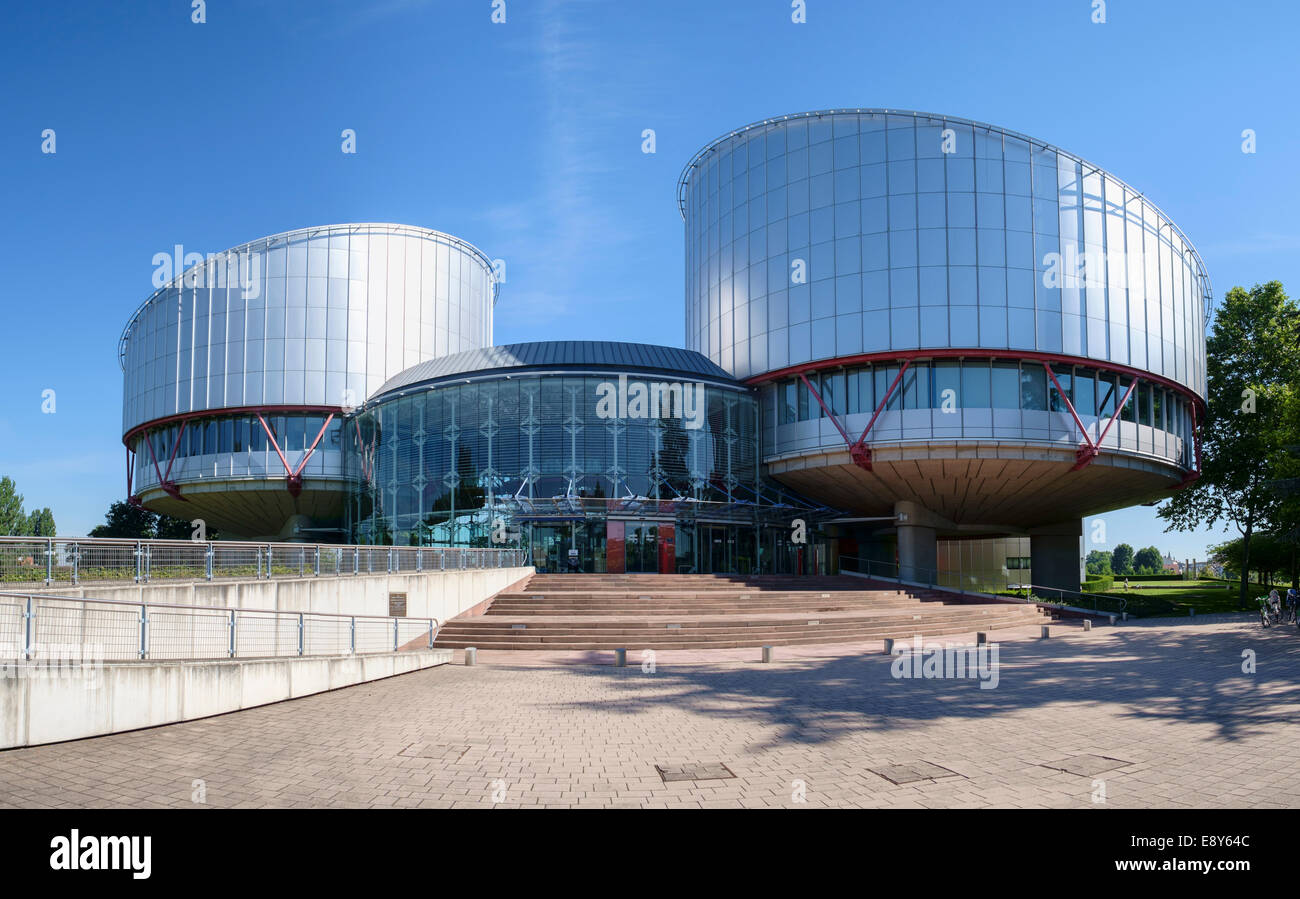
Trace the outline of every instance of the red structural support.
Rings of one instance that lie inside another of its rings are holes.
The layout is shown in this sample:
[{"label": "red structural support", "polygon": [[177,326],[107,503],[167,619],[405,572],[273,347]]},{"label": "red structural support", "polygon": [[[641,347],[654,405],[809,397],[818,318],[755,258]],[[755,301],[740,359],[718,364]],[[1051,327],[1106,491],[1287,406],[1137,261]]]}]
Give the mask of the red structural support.
[{"label": "red structural support", "polygon": [[1134,378],[1132,382],[1096,441],[1091,443],[1087,446],[1079,449],[1076,455],[1076,462],[1071,470],[1080,470],[1091,462],[1099,453],[1105,438],[1110,429],[1121,414],[1124,407],[1138,384],[1139,378]]},{"label": "red structural support", "polygon": [[[180,495],[179,488],[166,477],[160,468],[149,434],[145,434],[144,440],[148,448],[158,479],[160,487],[169,495],[181,501],[189,501]],[[176,447],[173,446],[173,458]],[[167,473],[170,474],[170,462]],[[180,445],[178,440],[175,445]]]},{"label": "red structural support", "polygon": [[291,467],[274,434],[269,427],[262,414],[258,411],[257,417],[282,463],[286,472],[289,493],[296,498],[302,490],[302,472],[309,459],[314,453],[319,443],[331,422],[334,416],[333,411],[328,415],[312,444],[307,450],[296,468]]},{"label": "red structural support", "polygon": [[851,440],[847,431],[802,371],[797,372],[798,376],[803,382],[820,407],[831,420],[841,435],[855,464],[867,471],[871,470],[871,452],[866,443],[866,439],[877,419],[886,406],[902,379],[910,364],[910,360],[904,362],[899,372],[891,384],[860,437],[855,441]]}]

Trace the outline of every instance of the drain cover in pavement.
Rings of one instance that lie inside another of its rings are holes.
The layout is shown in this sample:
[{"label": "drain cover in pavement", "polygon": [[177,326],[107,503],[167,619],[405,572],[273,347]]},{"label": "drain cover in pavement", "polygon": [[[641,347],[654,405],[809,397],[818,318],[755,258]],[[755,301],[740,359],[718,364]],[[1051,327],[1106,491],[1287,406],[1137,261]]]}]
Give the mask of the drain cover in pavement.
[{"label": "drain cover in pavement", "polygon": [[411,744],[401,751],[399,755],[410,757],[444,760],[453,762],[458,760],[471,748],[466,744],[436,744],[424,742],[417,742]]},{"label": "drain cover in pavement", "polygon": [[1053,763],[1042,763],[1042,767],[1058,770],[1077,775],[1088,777],[1101,773],[1130,765],[1132,762],[1091,754],[1083,754]]},{"label": "drain cover in pavement", "polygon": [[724,779],[735,778],[734,773],[722,763],[699,763],[686,765],[655,765],[656,769],[664,783],[673,782]]},{"label": "drain cover in pavement", "polygon": [[895,784],[900,785],[949,777],[960,776],[954,771],[923,761],[916,761],[911,763],[888,766],[878,769],[869,769],[878,775]]}]

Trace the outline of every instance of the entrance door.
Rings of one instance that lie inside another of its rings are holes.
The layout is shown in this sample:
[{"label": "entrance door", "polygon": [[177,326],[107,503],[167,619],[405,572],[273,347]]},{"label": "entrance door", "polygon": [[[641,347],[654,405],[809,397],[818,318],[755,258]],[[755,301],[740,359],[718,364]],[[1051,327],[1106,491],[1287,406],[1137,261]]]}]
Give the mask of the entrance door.
[{"label": "entrance door", "polygon": [[628,523],[625,528],[626,572],[651,573],[658,573],[660,569],[658,549],[658,526],[653,524]]}]

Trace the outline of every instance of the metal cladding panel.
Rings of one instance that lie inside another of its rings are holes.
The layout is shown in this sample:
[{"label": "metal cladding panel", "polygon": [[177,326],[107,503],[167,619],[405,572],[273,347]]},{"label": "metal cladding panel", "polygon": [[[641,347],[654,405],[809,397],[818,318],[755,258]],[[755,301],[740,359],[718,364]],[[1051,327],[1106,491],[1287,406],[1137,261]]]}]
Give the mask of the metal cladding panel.
[{"label": "metal cladding panel", "polygon": [[866,354],[933,348],[968,348],[1035,351],[1112,363],[1157,374],[1205,396],[1205,323],[1212,295],[1203,264],[1189,241],[1161,210],[1126,183],[1066,151],[1019,134],[966,119],[894,110],[855,109],[793,115],[756,123],[711,143],[688,163],[678,187],[685,224],[687,344],[742,380],[809,362]]},{"label": "metal cladding panel", "polygon": [[265,406],[356,406],[390,377],[422,360],[490,345],[496,286],[489,259],[469,244],[436,231],[402,225],[358,224],[319,227],[280,234],[216,254],[159,289],[132,318],[119,345],[124,372],[123,431],[157,419],[191,412]]}]

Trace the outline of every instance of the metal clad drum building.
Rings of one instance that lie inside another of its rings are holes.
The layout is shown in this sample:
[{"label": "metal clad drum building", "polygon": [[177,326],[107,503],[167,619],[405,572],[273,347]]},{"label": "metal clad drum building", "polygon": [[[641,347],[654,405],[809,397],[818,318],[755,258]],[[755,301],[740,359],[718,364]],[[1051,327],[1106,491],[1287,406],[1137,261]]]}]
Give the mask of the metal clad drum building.
[{"label": "metal clad drum building", "polygon": [[120,339],[119,354],[125,374],[123,428],[134,495],[153,510],[188,519],[199,518],[229,534],[249,537],[290,536],[296,527],[325,529],[317,538],[340,526],[346,483],[341,435],[344,411],[358,405],[389,378],[408,367],[436,357],[491,345],[496,286],[490,259],[456,237],[423,228],[389,224],[346,224],[289,231],[219,253],[162,286],[134,313]]},{"label": "metal clad drum building", "polygon": [[855,108],[795,115],[758,122],[715,140],[688,163],[679,182],[679,202],[686,226],[686,344],[761,391],[764,459],[770,474],[806,495],[864,515],[889,515],[907,501],[935,514],[940,530],[1041,526],[1167,495],[1196,471],[1195,426],[1205,395],[1205,322],[1212,294],[1201,260],[1182,232],[1150,201],[1111,174],[1054,146],[989,125],[941,115]]}]

